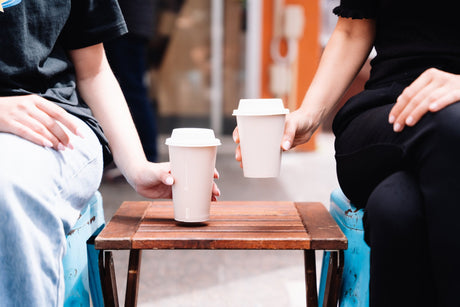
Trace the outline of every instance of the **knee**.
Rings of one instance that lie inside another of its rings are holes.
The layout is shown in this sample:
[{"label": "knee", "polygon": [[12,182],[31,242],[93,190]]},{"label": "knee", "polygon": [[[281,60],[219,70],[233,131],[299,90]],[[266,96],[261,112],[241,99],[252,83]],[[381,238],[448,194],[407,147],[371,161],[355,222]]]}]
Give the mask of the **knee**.
[{"label": "knee", "polygon": [[460,127],[458,124],[460,121],[460,103],[455,103],[442,109],[437,112],[427,114],[425,121],[427,122],[428,129],[431,133],[427,134],[427,136],[431,136],[434,142],[435,142],[442,147],[446,146],[451,149],[453,144],[460,144]]}]

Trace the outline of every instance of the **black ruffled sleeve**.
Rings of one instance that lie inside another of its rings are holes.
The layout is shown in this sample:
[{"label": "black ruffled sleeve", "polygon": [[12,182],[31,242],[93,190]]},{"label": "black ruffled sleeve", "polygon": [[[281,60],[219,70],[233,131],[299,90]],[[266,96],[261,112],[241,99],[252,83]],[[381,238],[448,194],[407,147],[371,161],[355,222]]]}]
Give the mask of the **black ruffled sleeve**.
[{"label": "black ruffled sleeve", "polygon": [[340,17],[358,19],[374,19],[377,14],[376,0],[341,0],[339,6],[333,9],[333,13]]}]

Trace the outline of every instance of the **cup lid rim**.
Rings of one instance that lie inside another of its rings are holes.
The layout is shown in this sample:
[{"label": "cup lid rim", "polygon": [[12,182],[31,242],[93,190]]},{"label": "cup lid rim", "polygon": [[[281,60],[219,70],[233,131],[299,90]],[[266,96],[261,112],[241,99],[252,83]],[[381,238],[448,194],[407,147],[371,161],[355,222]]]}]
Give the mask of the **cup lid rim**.
[{"label": "cup lid rim", "polygon": [[[253,116],[262,115],[260,116],[269,115],[284,115],[289,113],[289,109],[285,108],[282,99],[278,98],[243,98],[239,100],[239,104],[237,109],[234,109],[232,115],[235,116],[245,116],[243,115]],[[265,104],[264,108],[260,108],[261,104]]]},{"label": "cup lid rim", "polygon": [[[186,147],[210,147],[217,146],[221,145],[221,141],[217,138],[216,138],[212,129],[200,128],[175,128],[172,133],[170,137],[165,140],[165,144],[169,146]],[[190,137],[194,133],[197,138]]]},{"label": "cup lid rim", "polygon": [[235,116],[243,116],[247,115],[248,116],[267,115],[285,115],[290,113],[290,110],[288,109],[284,109],[280,111],[274,111],[268,110],[264,112],[265,111],[252,111],[242,110],[234,109],[232,115]]}]

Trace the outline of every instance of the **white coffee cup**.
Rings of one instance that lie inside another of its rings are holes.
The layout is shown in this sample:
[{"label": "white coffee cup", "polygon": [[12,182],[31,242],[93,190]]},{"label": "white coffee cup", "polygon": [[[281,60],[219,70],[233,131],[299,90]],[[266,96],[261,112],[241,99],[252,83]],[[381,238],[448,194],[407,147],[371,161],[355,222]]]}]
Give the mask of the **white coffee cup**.
[{"label": "white coffee cup", "polygon": [[281,161],[281,143],[284,131],[285,119],[290,110],[285,109],[281,99],[240,99],[238,109],[233,111],[233,115],[236,116],[239,135],[244,177],[253,178],[267,178],[279,176]]},{"label": "white coffee cup", "polygon": [[203,222],[209,220],[210,209],[217,148],[221,144],[220,140],[216,138],[212,129],[192,128],[179,128],[173,130],[170,138],[166,139],[166,144],[169,148],[169,153],[171,168],[171,173],[174,178],[175,182],[172,188],[172,194],[174,209],[174,219],[183,222]]}]

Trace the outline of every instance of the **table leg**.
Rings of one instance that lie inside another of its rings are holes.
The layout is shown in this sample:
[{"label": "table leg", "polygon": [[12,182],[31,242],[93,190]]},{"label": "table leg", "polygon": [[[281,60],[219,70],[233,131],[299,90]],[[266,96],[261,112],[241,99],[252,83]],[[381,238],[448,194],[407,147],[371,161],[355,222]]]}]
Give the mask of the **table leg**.
[{"label": "table leg", "polygon": [[139,281],[140,271],[141,259],[142,251],[135,249],[130,251],[129,263],[128,270],[127,283],[125,301],[125,307],[133,307],[137,306],[137,300]]},{"label": "table leg", "polygon": [[341,285],[343,269],[344,261],[344,254],[343,250],[339,251],[331,251],[330,254],[326,281],[324,295],[323,305],[327,307],[331,306],[337,306],[339,293]]},{"label": "table leg", "polygon": [[318,305],[317,285],[316,276],[316,265],[315,250],[304,250],[305,268],[306,288],[307,298],[306,296],[307,303],[307,307],[317,307]]},{"label": "table leg", "polygon": [[99,268],[102,288],[104,301],[104,305],[110,307],[118,307],[119,305],[117,289],[112,252],[110,251],[104,251],[102,250],[99,255]]}]

